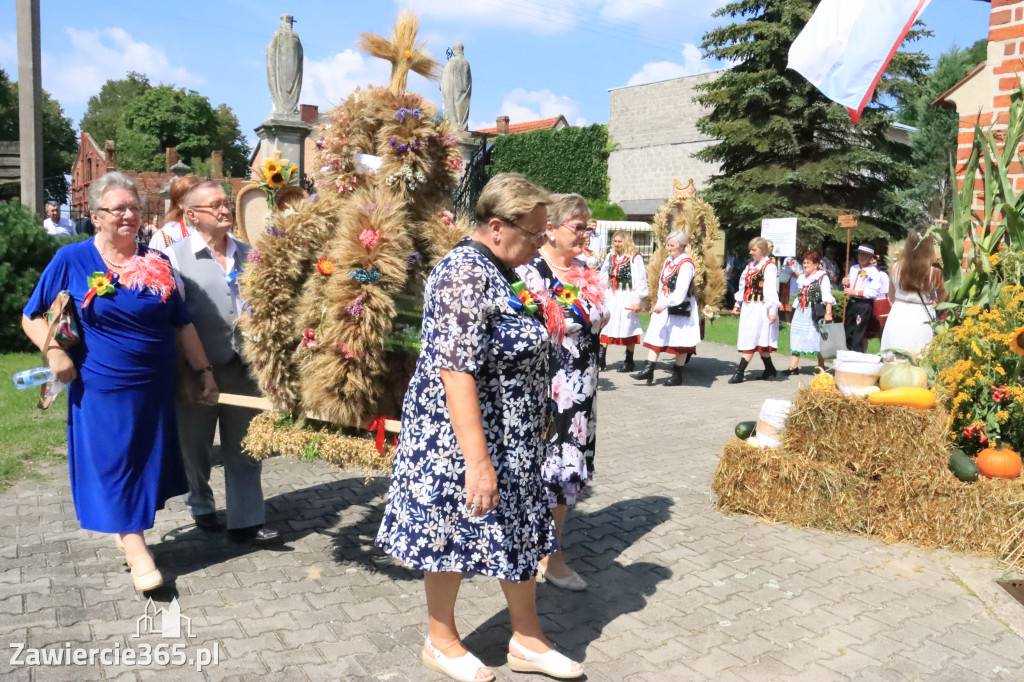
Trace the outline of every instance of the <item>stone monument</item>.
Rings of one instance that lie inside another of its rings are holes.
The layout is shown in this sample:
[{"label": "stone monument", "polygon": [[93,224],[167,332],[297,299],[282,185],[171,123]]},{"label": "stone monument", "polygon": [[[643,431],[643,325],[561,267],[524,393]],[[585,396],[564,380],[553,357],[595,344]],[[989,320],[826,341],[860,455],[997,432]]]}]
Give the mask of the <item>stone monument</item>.
[{"label": "stone monument", "polygon": [[470,66],[464,55],[464,45],[460,42],[454,45],[453,55],[448,62],[440,78],[440,88],[442,93],[444,112],[449,121],[460,135],[465,135],[468,131],[468,125],[472,84],[472,78]]},{"label": "stone monument", "polygon": [[303,51],[300,39],[292,27],[294,19],[290,14],[283,14],[280,20],[280,27],[274,34],[266,49],[267,67],[267,76],[273,107],[262,125],[254,129],[261,140],[261,156],[268,159],[276,150],[282,156],[298,166],[304,174],[304,142],[313,126],[301,120],[298,107],[302,83],[303,63]]}]

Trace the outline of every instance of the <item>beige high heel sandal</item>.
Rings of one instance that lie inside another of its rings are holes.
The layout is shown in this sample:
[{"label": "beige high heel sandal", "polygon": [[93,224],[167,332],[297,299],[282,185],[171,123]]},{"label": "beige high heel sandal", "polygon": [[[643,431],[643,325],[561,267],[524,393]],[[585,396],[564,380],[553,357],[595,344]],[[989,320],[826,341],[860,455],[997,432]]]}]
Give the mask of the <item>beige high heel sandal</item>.
[{"label": "beige high heel sandal", "polygon": [[[155,568],[143,574],[138,574],[126,555],[126,564],[129,566],[134,586],[137,592],[147,592],[158,588],[163,585],[163,577],[159,570]],[[146,549],[152,559],[153,557],[152,552]]]}]

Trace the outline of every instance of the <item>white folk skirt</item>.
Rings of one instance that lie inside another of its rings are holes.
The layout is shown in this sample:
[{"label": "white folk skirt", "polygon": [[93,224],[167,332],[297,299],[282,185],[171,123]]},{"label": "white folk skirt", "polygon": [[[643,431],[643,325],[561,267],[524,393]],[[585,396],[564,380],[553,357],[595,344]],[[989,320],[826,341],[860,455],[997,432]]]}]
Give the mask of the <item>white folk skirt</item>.
[{"label": "white folk skirt", "polygon": [[768,322],[768,308],[764,302],[757,302],[743,302],[740,314],[737,347],[740,352],[749,352],[768,353],[778,348],[779,322],[777,314],[775,322]]},{"label": "white folk skirt", "polygon": [[608,322],[601,331],[601,344],[622,345],[634,344],[642,340],[643,328],[638,314],[628,308],[635,306],[637,301],[637,296],[632,290],[620,289],[613,292],[609,288],[606,292],[606,300],[610,316]]},{"label": "white folk skirt", "polygon": [[652,313],[644,340],[643,345],[651,350],[673,354],[693,354],[701,340],[698,306],[694,297],[690,296],[687,300],[691,303],[690,316],[670,315],[666,309],[659,313]]}]

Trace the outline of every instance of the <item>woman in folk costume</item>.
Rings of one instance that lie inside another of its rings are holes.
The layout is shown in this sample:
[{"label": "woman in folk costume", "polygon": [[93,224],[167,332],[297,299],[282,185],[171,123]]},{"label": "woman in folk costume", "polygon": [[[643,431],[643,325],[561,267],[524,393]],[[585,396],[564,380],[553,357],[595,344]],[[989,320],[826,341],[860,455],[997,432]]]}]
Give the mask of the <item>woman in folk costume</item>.
[{"label": "woman in folk costume", "polygon": [[755,353],[760,353],[764,366],[761,379],[769,379],[777,375],[771,359],[771,352],[778,347],[779,324],[778,311],[780,304],[778,296],[778,266],[769,256],[769,246],[767,240],[759,237],[749,241],[749,252],[752,259],[741,275],[739,291],[735,295],[736,302],[734,310],[740,314],[737,345],[742,357],[736,372],[728,383],[740,383],[744,381],[744,371]]},{"label": "woman in folk costume", "polygon": [[664,352],[676,355],[671,376],[664,384],[668,386],[677,386],[682,384],[683,367],[688,357],[696,352],[696,347],[701,341],[698,304],[691,288],[696,270],[694,261],[684,252],[689,239],[684,231],[672,231],[665,240],[668,256],[660,274],[657,300],[652,312],[643,345],[649,349],[648,360],[643,370],[630,376],[638,380],[646,380],[649,386],[652,382],[659,353]]},{"label": "woman in folk costume", "polygon": [[630,231],[617,231],[612,238],[612,250],[604,261],[601,271],[608,279],[608,291],[607,296],[610,318],[602,332],[600,339],[602,346],[599,365],[604,370],[608,345],[622,345],[626,347],[625,360],[619,372],[635,371],[634,356],[634,346],[642,340],[643,328],[637,312],[647,291],[646,270],[642,255],[637,251]]},{"label": "woman in folk costume", "polygon": [[[820,255],[812,250],[803,254],[803,273],[795,278],[796,295],[793,300],[793,315],[790,338],[791,356],[790,367],[783,372],[788,375],[795,375],[799,373],[799,359],[801,355],[817,356],[818,366],[824,368],[825,362],[819,351],[821,339],[816,324],[819,318],[827,322],[832,322],[832,307],[837,303],[831,291],[831,284],[826,272],[820,268]],[[822,317],[816,317],[814,311],[816,306],[824,311]]]}]

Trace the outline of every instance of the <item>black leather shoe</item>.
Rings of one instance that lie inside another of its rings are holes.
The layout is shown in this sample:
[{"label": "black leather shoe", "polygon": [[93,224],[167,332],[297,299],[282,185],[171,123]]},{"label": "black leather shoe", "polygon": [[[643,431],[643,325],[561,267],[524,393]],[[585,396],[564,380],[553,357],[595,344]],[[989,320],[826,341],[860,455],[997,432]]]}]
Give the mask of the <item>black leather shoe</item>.
[{"label": "black leather shoe", "polygon": [[769,380],[777,376],[777,372],[775,368],[770,366],[763,371],[761,375],[760,379],[765,380]]},{"label": "black leather shoe", "polygon": [[196,527],[205,532],[210,533],[217,533],[225,531],[225,524],[221,522],[216,513],[210,513],[193,516]]},{"label": "black leather shoe", "polygon": [[656,363],[648,360],[643,370],[629,376],[635,380],[640,381],[645,381],[649,386],[653,381],[653,380]]},{"label": "black leather shoe", "polygon": [[245,543],[253,543],[258,544],[276,541],[280,536],[279,531],[260,525],[236,529],[229,529],[227,532],[228,539],[234,542]]},{"label": "black leather shoe", "polygon": [[742,383],[744,380],[744,369],[739,369],[728,381],[728,383],[733,384]]},{"label": "black leather shoe", "polygon": [[790,368],[792,369],[787,369],[782,372],[784,374],[788,376],[794,376],[799,374],[800,372],[799,368]]}]

